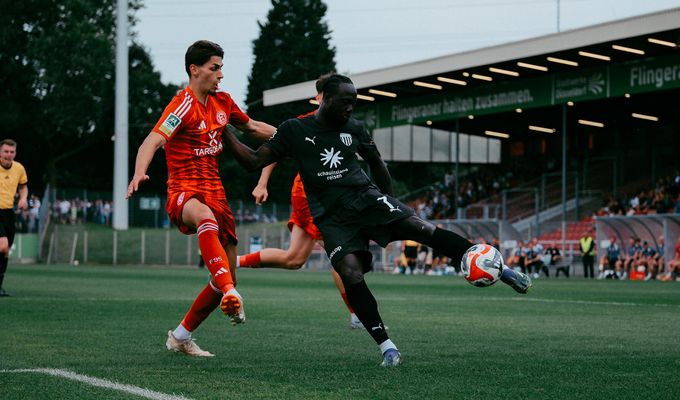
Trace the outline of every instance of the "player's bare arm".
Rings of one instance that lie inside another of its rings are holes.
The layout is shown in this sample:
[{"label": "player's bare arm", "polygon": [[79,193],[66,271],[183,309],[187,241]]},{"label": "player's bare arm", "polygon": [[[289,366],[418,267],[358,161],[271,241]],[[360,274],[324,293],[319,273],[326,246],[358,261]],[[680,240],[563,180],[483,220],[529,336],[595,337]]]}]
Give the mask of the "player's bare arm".
[{"label": "player's bare arm", "polygon": [[277,128],[266,123],[251,119],[244,124],[234,124],[234,128],[235,127],[242,132],[251,136],[258,140],[263,141],[269,140],[273,135]]},{"label": "player's bare arm", "polygon": [[268,197],[268,190],[267,188],[269,179],[277,163],[273,163],[262,169],[260,177],[256,186],[251,193],[253,196],[257,205],[260,205],[267,201]]},{"label": "player's bare arm", "polygon": [[140,183],[141,183],[150,179],[146,172],[151,161],[156,151],[168,141],[164,137],[158,134],[151,132],[145,139],[141,146],[139,147],[136,159],[134,175],[128,187],[126,199],[130,198],[134,192],[138,190]]},{"label": "player's bare arm", "polygon": [[358,151],[359,155],[363,158],[370,168],[375,182],[384,194],[393,195],[393,191],[390,173],[389,172],[377,149],[367,149]]},{"label": "player's bare arm", "polygon": [[255,171],[261,169],[274,162],[277,161],[277,157],[269,147],[265,145],[260,146],[257,150],[253,150],[239,141],[231,130],[226,128],[223,132],[223,142],[227,148],[229,148],[231,152],[239,163],[248,171]]},{"label": "player's bare arm", "polygon": [[28,207],[28,200],[27,202],[28,195],[28,191],[27,184],[19,184],[18,186],[19,200],[18,199],[17,207],[21,210],[27,209]]}]

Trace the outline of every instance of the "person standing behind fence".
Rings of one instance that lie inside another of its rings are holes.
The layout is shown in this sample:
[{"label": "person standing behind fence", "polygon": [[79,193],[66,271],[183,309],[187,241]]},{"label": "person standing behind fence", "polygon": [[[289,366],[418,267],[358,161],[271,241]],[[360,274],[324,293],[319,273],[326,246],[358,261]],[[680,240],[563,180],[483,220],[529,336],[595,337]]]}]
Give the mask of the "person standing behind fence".
[{"label": "person standing behind fence", "polygon": [[166,348],[192,356],[210,357],[214,355],[200,349],[192,339],[192,332],[219,306],[234,325],[245,321],[242,298],[235,288],[235,261],[237,240],[234,217],[228,203],[218,168],[218,157],[222,152],[223,131],[229,123],[242,131],[262,140],[270,138],[276,130],[273,126],[250,119],[236,104],[230,95],[219,87],[223,75],[222,71],[224,50],[217,44],[203,39],[190,45],[185,54],[185,69],[189,77],[189,84],[173,98],[152,130],[139,148],[133,177],[129,185],[126,198],[130,198],[138,189],[140,184],[148,180],[147,169],[156,151],[164,146],[168,171],[167,189],[168,193],[166,210],[172,221],[184,235],[197,233],[199,247],[212,278],[196,298],[190,309],[175,330],[168,332]]},{"label": "person standing behind fence", "polygon": [[594,257],[595,241],[594,239],[595,229],[591,228],[584,236],[579,239],[580,249],[584,271],[584,278],[594,278]]},{"label": "person standing behind fence", "polygon": [[15,225],[14,200],[17,190],[19,194],[19,198],[17,206],[20,210],[26,209],[28,205],[27,199],[28,195],[27,180],[27,176],[24,167],[18,162],[14,161],[16,154],[17,143],[11,139],[5,139],[0,142],[0,181],[0,297],[6,297],[10,295],[2,288],[4,278],[8,265],[9,253],[14,240],[15,232]]}]

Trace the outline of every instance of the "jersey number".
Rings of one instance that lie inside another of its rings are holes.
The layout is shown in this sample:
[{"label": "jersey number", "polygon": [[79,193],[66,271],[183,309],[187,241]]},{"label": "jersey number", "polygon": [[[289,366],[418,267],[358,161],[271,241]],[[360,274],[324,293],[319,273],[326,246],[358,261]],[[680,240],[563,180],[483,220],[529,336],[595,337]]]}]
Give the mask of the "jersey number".
[{"label": "jersey number", "polygon": [[396,211],[400,211],[399,208],[394,206],[388,201],[386,196],[383,196],[376,199],[379,201],[381,201],[390,208],[390,212]]}]

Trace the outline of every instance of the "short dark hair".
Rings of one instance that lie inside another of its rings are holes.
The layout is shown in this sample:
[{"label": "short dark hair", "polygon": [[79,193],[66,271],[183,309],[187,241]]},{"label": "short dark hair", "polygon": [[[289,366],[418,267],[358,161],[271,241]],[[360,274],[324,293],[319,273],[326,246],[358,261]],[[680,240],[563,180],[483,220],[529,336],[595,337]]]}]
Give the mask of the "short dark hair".
[{"label": "short dark hair", "polygon": [[16,141],[13,140],[8,138],[1,141],[0,142],[0,147],[3,147],[1,146],[6,145],[12,147],[16,147],[17,145]]},{"label": "short dark hair", "polygon": [[190,70],[190,65],[203,65],[213,56],[218,56],[223,58],[224,52],[219,44],[206,40],[199,40],[190,45],[185,54],[185,69],[190,78],[191,75]]},{"label": "short dark hair", "polygon": [[325,95],[332,95],[336,94],[340,85],[344,83],[353,84],[352,80],[348,77],[343,75],[337,74],[331,74],[322,85],[321,90]]},{"label": "short dark hair", "polygon": [[315,87],[317,91],[317,93],[322,93],[323,91],[323,87],[326,82],[328,78],[335,74],[334,72],[331,72],[320,75],[315,84]]}]

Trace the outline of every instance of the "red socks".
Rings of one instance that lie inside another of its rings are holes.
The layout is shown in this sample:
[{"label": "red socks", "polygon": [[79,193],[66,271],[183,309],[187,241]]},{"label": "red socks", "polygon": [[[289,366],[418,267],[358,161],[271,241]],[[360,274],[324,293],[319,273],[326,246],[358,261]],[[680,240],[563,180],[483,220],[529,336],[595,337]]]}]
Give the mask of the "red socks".
[{"label": "red socks", "polygon": [[199,248],[200,248],[202,257],[213,278],[218,285],[220,290],[225,293],[234,287],[232,277],[229,269],[228,258],[226,253],[219,240],[218,233],[219,229],[216,221],[209,219],[204,219],[199,223],[197,228]]},{"label": "red socks", "polygon": [[246,267],[255,268],[261,268],[261,256],[259,250],[258,252],[241,256],[239,257],[239,261],[238,265],[242,268]]},{"label": "red socks", "polygon": [[190,309],[185,316],[181,323],[188,331],[193,332],[220,304],[222,297],[221,291],[209,282],[199,294],[193,303]]}]

